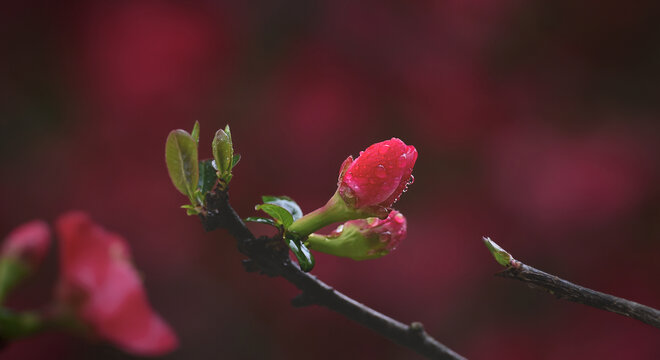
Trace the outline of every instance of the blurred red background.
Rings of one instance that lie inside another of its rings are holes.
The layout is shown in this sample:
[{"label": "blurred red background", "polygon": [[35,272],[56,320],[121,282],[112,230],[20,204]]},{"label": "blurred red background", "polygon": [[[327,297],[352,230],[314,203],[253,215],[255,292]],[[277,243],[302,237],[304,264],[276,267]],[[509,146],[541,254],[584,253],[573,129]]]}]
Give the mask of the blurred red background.
[{"label": "blurred red background", "polygon": [[[381,259],[361,262],[318,255],[314,274],[352,297],[404,322],[421,321],[434,337],[466,357],[480,359],[660,358],[659,330],[617,315],[558,300],[518,283],[491,276],[500,269],[479,239],[486,234],[524,262],[586,286],[660,308],[660,136],[658,95],[660,91],[660,15],[656,2],[475,0],[419,1],[253,1],[78,1],[56,2],[34,0],[2,4],[0,18],[2,53],[0,72],[0,159],[4,167],[0,181],[0,233],[5,234],[22,222],[39,217],[51,221],[69,209],[88,210],[96,221],[128,238],[154,307],[167,319],[181,338],[181,347],[165,359],[321,359],[352,358],[411,359],[416,355],[321,307],[294,309],[288,302],[298,292],[286,281],[244,273],[234,241],[224,232],[204,233],[198,220],[178,208],[187,201],[170,184],[164,162],[164,141],[171,128],[190,129],[196,119],[202,126],[201,155],[209,158],[213,131],[230,123],[236,149],[243,157],[232,182],[232,203],[242,216],[251,216],[261,194],[290,195],[308,212],[324,204],[334,191],[340,162],[375,142],[397,136],[420,151],[414,174],[417,181],[395,206],[409,218],[409,235],[397,251]],[[93,344],[64,334],[50,334],[12,344],[2,356],[8,359],[132,359],[107,344]],[[44,306],[52,295],[57,263],[53,252],[43,270],[10,301],[14,307]],[[268,233],[268,229],[255,224],[254,232]]]}]

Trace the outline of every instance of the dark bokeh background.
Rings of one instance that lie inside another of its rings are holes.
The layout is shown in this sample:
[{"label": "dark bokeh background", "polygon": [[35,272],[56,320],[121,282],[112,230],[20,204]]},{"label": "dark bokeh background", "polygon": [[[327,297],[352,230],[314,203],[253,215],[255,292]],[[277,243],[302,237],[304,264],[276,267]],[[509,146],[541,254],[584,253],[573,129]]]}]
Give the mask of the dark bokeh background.
[{"label": "dark bokeh background", "polygon": [[[204,234],[198,220],[178,208],[187,201],[170,184],[164,162],[164,141],[171,128],[190,128],[196,119],[202,126],[201,156],[209,157],[212,132],[230,123],[237,151],[244,155],[232,181],[232,202],[242,216],[251,216],[261,194],[292,195],[306,212],[322,205],[334,191],[340,162],[372,143],[396,136],[418,148],[415,183],[396,206],[409,218],[409,235],[397,251],[379,260],[358,262],[319,255],[314,274],[357,299],[404,322],[422,321],[430,333],[461,354],[476,359],[660,358],[659,330],[621,316],[558,300],[516,282],[492,277],[499,268],[481,243],[481,235],[488,235],[525,262],[587,286],[660,308],[660,102],[660,13],[656,1],[486,0],[406,1],[53,1],[5,1],[0,12],[0,163],[0,233],[35,217],[51,221],[67,209],[87,209],[97,221],[128,238],[154,306],[178,332],[182,346],[166,359],[325,359],[348,358],[412,359],[412,353],[323,308],[293,309],[288,302],[297,291],[283,280],[244,273],[234,241],[224,232]],[[65,335],[52,334],[14,344],[1,357],[11,359],[131,359],[107,344],[93,344]],[[54,252],[37,278],[12,299],[16,307],[42,306],[49,302],[57,266]],[[269,229],[255,226],[256,233],[267,233]]]}]

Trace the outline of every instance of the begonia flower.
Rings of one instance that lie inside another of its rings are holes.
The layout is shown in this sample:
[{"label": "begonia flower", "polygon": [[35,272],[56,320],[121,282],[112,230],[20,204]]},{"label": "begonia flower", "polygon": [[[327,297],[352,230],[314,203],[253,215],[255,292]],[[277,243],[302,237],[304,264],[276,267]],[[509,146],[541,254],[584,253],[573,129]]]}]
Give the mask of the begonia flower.
[{"label": "begonia flower", "polygon": [[295,233],[300,237],[304,237],[325,226],[335,223],[371,217],[385,218],[390,213],[391,207],[412,182],[412,170],[418,154],[414,146],[407,145],[398,138],[391,139],[371,145],[354,160],[350,155],[342,164],[340,170],[337,191],[325,205],[295,221],[289,228],[290,232]]},{"label": "begonia flower", "polygon": [[407,225],[405,217],[397,211],[391,211],[387,218],[383,219],[375,218],[360,219],[348,221],[341,225],[328,235],[309,234],[308,239],[308,247],[314,250],[338,256],[351,258],[355,260],[361,260],[372,259],[384,256],[396,248],[407,235]]},{"label": "begonia flower", "polygon": [[92,221],[84,212],[72,212],[62,216],[57,220],[56,228],[60,242],[60,259],[61,275],[57,295],[63,307],[70,308],[79,320],[93,330],[96,335],[113,343],[127,352],[139,355],[160,355],[171,351],[178,346],[177,337],[166,323],[150,306],[140,276],[132,264],[128,246],[121,236],[107,231]]},{"label": "begonia flower", "polygon": [[354,161],[351,155],[342,164],[339,177],[338,190],[344,201],[356,208],[362,208],[377,206],[388,208],[397,201],[411,181],[412,170],[418,154],[414,146],[407,145],[397,137],[371,145]]}]

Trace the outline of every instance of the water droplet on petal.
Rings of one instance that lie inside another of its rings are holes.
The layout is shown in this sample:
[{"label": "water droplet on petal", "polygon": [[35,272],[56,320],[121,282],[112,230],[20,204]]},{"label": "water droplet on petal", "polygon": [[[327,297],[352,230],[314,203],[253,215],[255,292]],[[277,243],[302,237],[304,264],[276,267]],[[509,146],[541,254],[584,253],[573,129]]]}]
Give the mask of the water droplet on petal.
[{"label": "water droplet on petal", "polygon": [[378,151],[380,155],[381,154],[386,154],[389,150],[390,149],[390,145],[385,144],[380,147]]},{"label": "water droplet on petal", "polygon": [[397,160],[397,166],[402,169],[403,168],[407,165],[407,158],[406,154],[402,154]]},{"label": "water droplet on petal", "polygon": [[403,215],[399,213],[400,214],[395,215],[394,219],[397,223],[402,224],[405,220],[404,216]]},{"label": "water droplet on petal", "polygon": [[382,165],[378,165],[374,171],[376,176],[379,178],[386,178],[387,176],[387,172],[384,166]]}]

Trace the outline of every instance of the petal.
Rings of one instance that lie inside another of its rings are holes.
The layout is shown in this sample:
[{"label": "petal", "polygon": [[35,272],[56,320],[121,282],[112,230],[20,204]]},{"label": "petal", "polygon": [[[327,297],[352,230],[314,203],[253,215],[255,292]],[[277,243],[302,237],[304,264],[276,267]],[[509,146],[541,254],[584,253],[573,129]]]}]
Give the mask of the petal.
[{"label": "petal", "polygon": [[376,205],[388,207],[400,196],[410,176],[417,154],[413,146],[408,146],[399,139],[393,137],[392,139],[371,145],[349,166],[341,183],[352,189],[357,198],[356,206],[361,208]]},{"label": "petal", "polygon": [[[153,311],[149,303],[139,275],[131,263],[130,253],[125,241],[121,236],[107,231],[94,223],[85,213],[73,212],[60,217],[57,222],[57,229],[61,242],[61,261],[62,275],[60,282],[61,301],[68,302],[77,310],[78,316],[100,335],[128,352],[140,355],[159,355],[174,349],[178,343],[176,336],[160,316]],[[81,295],[77,297],[78,302],[71,298],[71,294]]]},{"label": "petal", "polygon": [[15,257],[26,260],[32,267],[38,266],[43,260],[47,252],[50,245],[50,230],[48,224],[43,221],[36,220],[21,225],[13,230],[7,237],[2,248],[2,255]]}]

